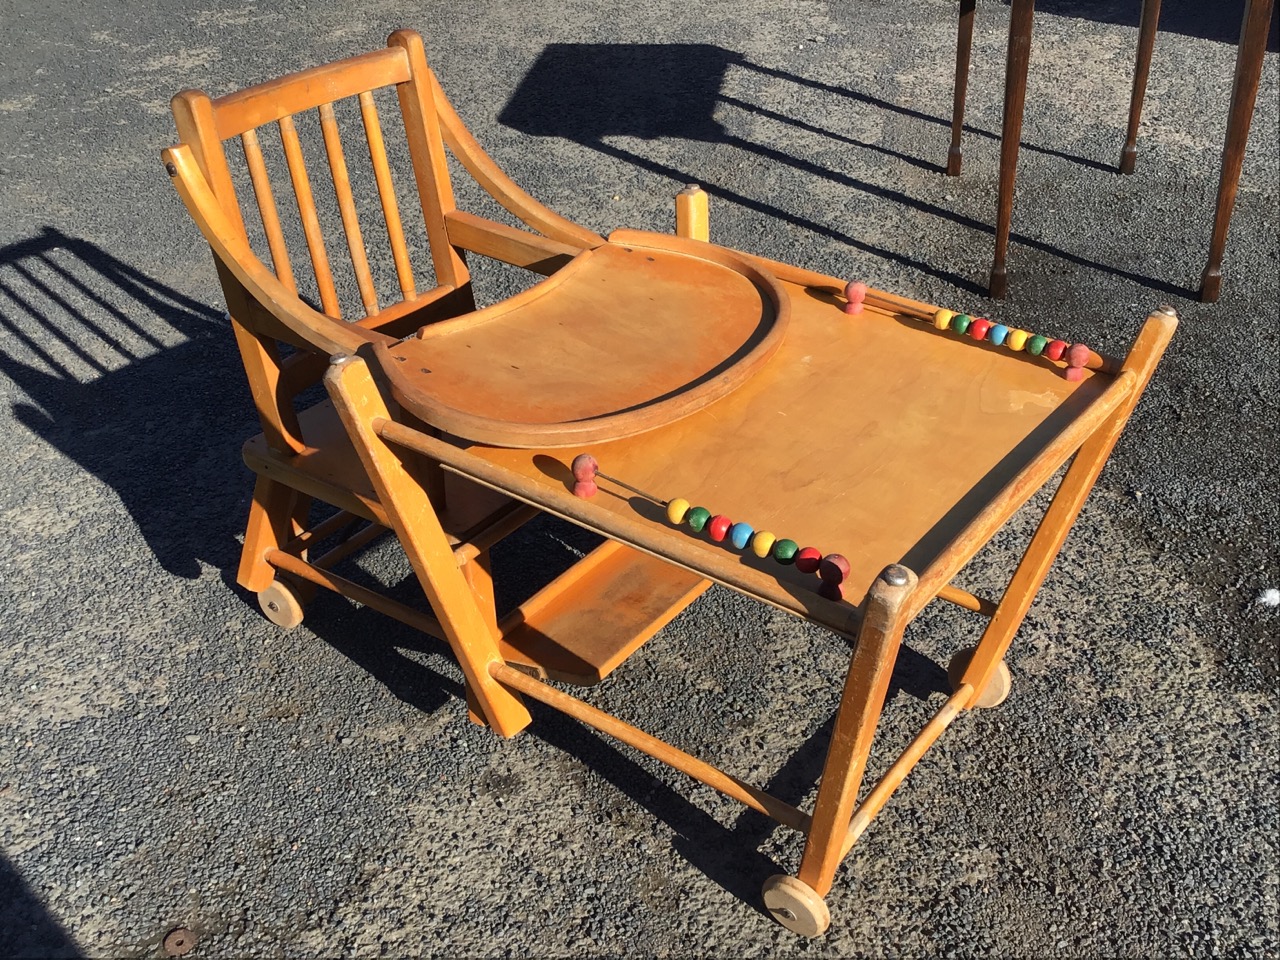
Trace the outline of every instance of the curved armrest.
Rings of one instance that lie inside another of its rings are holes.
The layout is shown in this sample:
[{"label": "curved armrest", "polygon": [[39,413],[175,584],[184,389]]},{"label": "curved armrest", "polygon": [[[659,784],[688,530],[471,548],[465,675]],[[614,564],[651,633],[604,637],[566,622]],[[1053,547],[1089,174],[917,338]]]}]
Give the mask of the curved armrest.
[{"label": "curved armrest", "polygon": [[188,145],[181,144],[162,151],[166,169],[191,216],[219,259],[262,307],[305,342],[328,354],[353,353],[366,343],[389,341],[387,337],[359,326],[334,319],[313,309],[285,286],[261,261],[231,222],[212,192]]},{"label": "curved armrest", "polygon": [[605,238],[558,214],[535,199],[516,184],[485,151],[467,128],[445,94],[433,72],[430,77],[432,95],[434,100],[443,138],[450,149],[475,180],[503,207],[527,226],[549,238],[580,249],[589,249],[604,244]]}]

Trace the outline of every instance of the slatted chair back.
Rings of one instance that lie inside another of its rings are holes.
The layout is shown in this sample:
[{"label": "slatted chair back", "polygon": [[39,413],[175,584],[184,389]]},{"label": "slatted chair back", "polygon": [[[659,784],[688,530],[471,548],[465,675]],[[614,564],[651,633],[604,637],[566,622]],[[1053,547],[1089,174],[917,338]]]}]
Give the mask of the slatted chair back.
[{"label": "slatted chair back", "polygon": [[[183,91],[171,102],[181,144],[164,152],[166,166],[193,217],[213,248],[229,312],[268,444],[284,453],[306,450],[292,398],[318,381],[328,355],[355,351],[368,342],[398,338],[430,322],[474,310],[471,279],[462,251],[470,250],[543,273],[553,272],[582,250],[603,242],[601,237],[556,215],[520,190],[479,147],[448,102],[428,66],[421,37],[408,30],[391,35],[387,48],[299,72],[214,99],[199,91]],[[316,110],[340,228],[364,315],[344,320],[330,247],[296,118]],[[393,87],[431,258],[430,275],[412,262],[412,245],[401,208],[374,92]],[[383,223],[376,229],[362,227],[348,161],[335,104],[351,98],[356,102]],[[489,194],[536,233],[528,233],[456,209],[445,145]],[[241,153],[272,266],[268,268],[254,252],[228,154],[232,148]],[[276,126],[298,218],[288,225],[282,216],[260,131]],[[374,234],[387,236],[397,287],[389,298],[379,297],[367,245]],[[313,277],[317,310],[298,291],[304,269]],[[290,248],[287,237],[300,235],[306,252]],[[296,348],[286,356],[282,342]]]}]

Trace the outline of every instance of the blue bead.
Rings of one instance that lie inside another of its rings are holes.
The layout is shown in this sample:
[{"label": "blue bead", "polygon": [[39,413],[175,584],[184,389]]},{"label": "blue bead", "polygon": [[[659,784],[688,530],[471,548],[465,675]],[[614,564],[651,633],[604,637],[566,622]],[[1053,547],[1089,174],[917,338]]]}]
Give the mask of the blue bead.
[{"label": "blue bead", "polygon": [[1010,328],[1002,324],[998,324],[990,328],[987,334],[987,340],[997,346],[1002,346],[1010,332]]},{"label": "blue bead", "polygon": [[747,524],[739,522],[734,524],[730,529],[729,536],[734,547],[740,550],[746,548],[752,537],[754,532],[753,528]]}]

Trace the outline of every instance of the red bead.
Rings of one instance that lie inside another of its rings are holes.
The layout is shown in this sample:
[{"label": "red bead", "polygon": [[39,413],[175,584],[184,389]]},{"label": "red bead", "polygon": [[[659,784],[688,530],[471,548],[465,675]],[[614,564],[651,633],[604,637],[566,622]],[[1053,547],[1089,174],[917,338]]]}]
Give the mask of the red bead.
[{"label": "red bead", "polygon": [[574,481],[573,494],[579,498],[588,499],[594,496],[598,491],[597,485],[592,479]]},{"label": "red bead", "polygon": [[968,332],[971,337],[976,340],[984,340],[993,324],[988,319],[982,318],[975,318],[969,328]]},{"label": "red bead", "polygon": [[572,460],[571,469],[575,480],[582,481],[592,481],[598,472],[598,462],[589,454],[580,454]]},{"label": "red bead", "polygon": [[708,534],[713,541],[721,542],[725,539],[728,531],[734,522],[731,519],[723,515],[715,515],[709,522],[706,527]]},{"label": "red bead", "polygon": [[1056,361],[1060,360],[1066,350],[1068,345],[1065,341],[1059,340],[1052,340],[1046,347],[1042,354],[1049,359]]},{"label": "red bead", "polygon": [[803,547],[795,555],[794,562],[797,569],[806,574],[815,573],[818,569],[823,555],[818,549],[810,547]]},{"label": "red bead", "polygon": [[843,587],[839,584],[824,580],[819,586],[818,593],[825,598],[829,600],[838,601],[843,599]]},{"label": "red bead", "polygon": [[837,585],[843,583],[850,573],[850,565],[846,558],[838,554],[832,554],[822,558],[818,568],[818,573],[823,581]]}]

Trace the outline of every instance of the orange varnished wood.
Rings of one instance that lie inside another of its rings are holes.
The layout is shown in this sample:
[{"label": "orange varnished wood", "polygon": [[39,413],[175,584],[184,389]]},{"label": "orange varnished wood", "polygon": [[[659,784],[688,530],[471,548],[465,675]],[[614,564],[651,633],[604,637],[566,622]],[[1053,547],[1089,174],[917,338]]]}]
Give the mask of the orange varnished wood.
[{"label": "orange varnished wood", "polygon": [[287,165],[296,200],[300,218],[310,255],[324,314],[337,319],[342,317],[321,226],[315,206],[314,195],[296,128],[291,115],[279,118],[278,124]]},{"label": "orange varnished wood", "polygon": [[[1091,373],[1079,384],[1068,383],[1049,362],[963,339],[869,308],[856,319],[804,288],[786,284],[793,311],[788,334],[774,359],[732,395],[662,430],[589,447],[604,471],[663,498],[679,497],[807,546],[844,554],[853,565],[845,595],[856,605],[879,570],[893,561],[924,571],[1040,452],[1093,404],[1113,378]],[[714,553],[738,571],[757,570],[794,594],[814,591],[816,579],[670,526],[662,510],[602,481],[592,505]],[[579,450],[520,451],[486,446],[472,448],[483,460],[566,492],[571,485],[568,463]]]},{"label": "orange varnished wood", "polygon": [[374,285],[364,241],[360,227],[338,125],[332,104],[322,104],[319,109],[323,137],[348,248],[366,316],[376,315],[379,311],[378,297]]},{"label": "orange varnished wood", "polygon": [[244,223],[224,151],[217,130],[217,123],[212,102],[202,91],[184,90],[171,99],[171,107],[180,141],[188,146],[193,159],[225,218],[227,231],[240,237],[244,237]]},{"label": "orange varnished wood", "polygon": [[213,104],[217,119],[216,135],[224,141],[247,131],[318,106],[381,87],[406,82],[409,78],[408,60],[399,48],[389,47],[320,66],[244,89],[219,98]]},{"label": "orange varnished wood", "polygon": [[[911,619],[907,613],[907,600],[916,586],[915,576],[908,569],[894,566],[875,579],[868,593],[858,639],[847,671],[840,706],[835,719],[812,820],[797,878],[823,896],[829,891],[843,854],[842,845],[848,832],[875,731],[887,692],[904,630]],[[902,582],[892,584],[885,579],[892,570]]]},{"label": "orange varnished wood", "polygon": [[273,270],[286,288],[296,292],[296,283],[294,279],[276,203],[258,138],[255,130],[246,130],[241,137],[243,150],[272,259]]},{"label": "orange varnished wood", "polygon": [[506,209],[528,226],[551,239],[580,248],[588,248],[603,242],[603,237],[562,217],[535,200],[514,182],[488,155],[471,134],[448,100],[435,76],[430,74],[430,85],[435,109],[438,115],[441,134],[451,150],[471,176]]},{"label": "orange varnished wood", "polygon": [[585,686],[601,681],[711,584],[708,580],[613,541],[607,541],[547,587],[506,616],[501,623],[504,660],[509,663],[526,665],[534,675]]},{"label": "orange varnished wood", "polygon": [[375,102],[371,93],[367,91],[358,96],[364,130],[392,251],[398,279],[403,297],[407,300],[413,300],[417,294],[393,182],[386,154],[385,144]]},{"label": "orange varnished wood", "polygon": [[466,211],[454,210],[445,217],[450,243],[456,247],[549,276],[568,264],[582,249],[480,217]]},{"label": "orange varnished wood", "polygon": [[809,817],[801,810],[669,744],[586,703],[534,679],[507,665],[494,663],[490,668],[491,675],[506,685],[540,701],[669,765],[787,826],[803,831],[808,829]]},{"label": "orange varnished wood", "polygon": [[419,338],[383,346],[384,366],[398,400],[422,420],[457,436],[511,446],[561,446],[619,437],[661,426],[713,403],[748,381],[783,343],[790,314],[789,300],[776,280],[719,248],[660,235],[620,231],[607,243],[584,253],[548,280],[488,309],[424,328]]},{"label": "orange varnished wood", "polygon": [[456,208],[438,116],[431,87],[432,76],[428,67],[421,37],[410,31],[401,30],[392,34],[388,41],[390,47],[402,50],[410,66],[410,80],[396,87],[404,122],[404,129],[438,282],[459,288],[469,281],[469,272],[459,253],[449,244],[444,216]]}]

